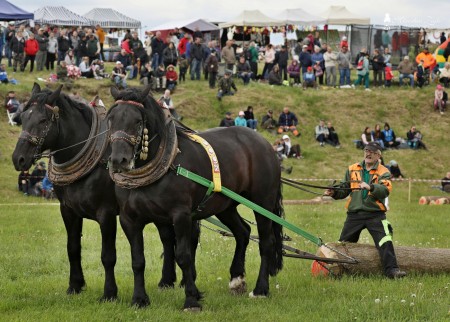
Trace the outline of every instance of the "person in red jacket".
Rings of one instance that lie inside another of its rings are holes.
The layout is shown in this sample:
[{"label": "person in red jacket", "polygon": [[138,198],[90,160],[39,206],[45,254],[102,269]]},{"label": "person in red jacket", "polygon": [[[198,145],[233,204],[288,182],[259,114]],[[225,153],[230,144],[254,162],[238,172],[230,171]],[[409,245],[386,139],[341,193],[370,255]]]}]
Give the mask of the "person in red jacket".
[{"label": "person in red jacket", "polygon": [[186,33],[184,35],[184,38],[181,39],[178,45],[178,49],[179,53],[180,56],[186,53],[187,46],[186,48],[187,43],[190,41],[190,34]]},{"label": "person in red jacket", "polygon": [[125,38],[121,44],[121,49],[124,49],[125,50],[127,54],[133,54],[133,52],[130,48],[130,40],[128,37],[126,40]]},{"label": "person in red jacket", "polygon": [[24,49],[25,55],[24,61],[22,69],[23,69],[24,71],[29,60],[30,62],[30,72],[32,72],[34,68],[34,63],[36,55],[39,49],[39,45],[36,39],[35,38],[34,34],[30,33],[29,35],[29,39],[25,41],[25,45]]},{"label": "person in red jacket", "polygon": [[169,89],[172,93],[175,88],[176,84],[177,86],[178,75],[173,65],[169,65],[167,68],[166,75],[166,88]]}]

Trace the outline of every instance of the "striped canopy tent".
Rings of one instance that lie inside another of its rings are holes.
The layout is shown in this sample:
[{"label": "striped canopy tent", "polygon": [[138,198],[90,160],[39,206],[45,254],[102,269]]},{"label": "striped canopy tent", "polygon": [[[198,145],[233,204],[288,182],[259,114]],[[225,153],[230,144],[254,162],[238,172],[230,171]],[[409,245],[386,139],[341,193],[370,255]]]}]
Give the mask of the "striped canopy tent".
[{"label": "striped canopy tent", "polygon": [[117,11],[110,8],[95,8],[90,11],[83,16],[90,20],[92,25],[99,25],[104,28],[132,29],[141,29],[141,22],[138,20],[130,18]]},{"label": "striped canopy tent", "polygon": [[73,12],[62,6],[47,6],[42,8],[38,9],[34,12],[34,22],[41,24],[46,24],[60,26],[88,26],[92,24],[88,19]]}]

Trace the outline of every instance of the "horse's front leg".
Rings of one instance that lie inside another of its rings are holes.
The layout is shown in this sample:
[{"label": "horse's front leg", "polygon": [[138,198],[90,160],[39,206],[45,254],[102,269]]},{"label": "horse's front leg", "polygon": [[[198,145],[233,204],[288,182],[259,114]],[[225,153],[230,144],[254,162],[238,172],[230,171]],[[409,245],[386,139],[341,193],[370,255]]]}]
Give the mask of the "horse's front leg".
[{"label": "horse's front leg", "polygon": [[163,246],[163,257],[162,276],[160,281],[157,286],[160,288],[173,288],[176,280],[175,259],[175,245],[176,247],[175,234],[173,225],[161,224],[155,224],[156,228],[157,227],[161,241]]},{"label": "horse's front leg", "polygon": [[183,273],[183,280],[185,284],[185,297],[184,309],[192,311],[201,310],[201,306],[199,301],[202,297],[195,284],[193,266],[193,259],[191,251],[192,227],[193,223],[189,213],[181,213],[174,216],[174,226],[177,243],[176,254],[177,262]]},{"label": "horse's front leg", "polygon": [[104,291],[103,295],[100,300],[103,301],[112,301],[117,299],[117,294],[118,290],[115,278],[115,274],[114,270],[117,258],[116,253],[116,243],[117,221],[115,213],[109,212],[100,217],[101,218],[99,222],[101,230],[102,236],[102,249],[101,258],[105,271],[105,278]]},{"label": "horse's front leg", "polygon": [[121,214],[120,219],[121,226],[125,233],[130,244],[132,260],[132,267],[134,275],[134,290],[132,300],[132,305],[135,305],[139,307],[144,307],[150,305],[150,300],[146,292],[145,287],[144,270],[145,272],[145,259],[144,252],[143,233],[144,225],[140,224],[137,224],[131,219],[125,215]]},{"label": "horse's front leg", "polygon": [[66,230],[67,234],[67,250],[70,266],[69,286],[67,290],[67,294],[79,294],[86,285],[81,265],[81,240],[83,220],[82,218],[78,216],[70,209],[61,205],[60,209]]}]

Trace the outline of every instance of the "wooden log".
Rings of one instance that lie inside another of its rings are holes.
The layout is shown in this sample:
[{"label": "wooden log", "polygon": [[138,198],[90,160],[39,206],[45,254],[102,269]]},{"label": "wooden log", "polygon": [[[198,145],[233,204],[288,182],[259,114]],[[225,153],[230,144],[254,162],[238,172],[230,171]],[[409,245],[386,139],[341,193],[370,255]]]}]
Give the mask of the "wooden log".
[{"label": "wooden log", "polygon": [[[445,273],[450,273],[450,249],[428,248],[423,248],[400,246],[395,246],[395,250],[399,267],[408,272],[436,274]],[[339,252],[357,259],[359,264],[322,264],[332,272],[335,276],[341,276],[345,274],[354,275],[378,275],[383,274],[383,271],[378,251],[375,246],[367,244],[349,243],[329,243],[328,245]],[[318,256],[329,258],[346,258],[336,252],[325,247],[321,246],[317,252]],[[313,263],[313,274],[317,276],[317,270],[315,273]]]},{"label": "wooden log", "polygon": [[423,205],[431,203],[429,202],[431,201],[437,200],[444,197],[442,196],[421,196],[419,200],[419,204]]}]

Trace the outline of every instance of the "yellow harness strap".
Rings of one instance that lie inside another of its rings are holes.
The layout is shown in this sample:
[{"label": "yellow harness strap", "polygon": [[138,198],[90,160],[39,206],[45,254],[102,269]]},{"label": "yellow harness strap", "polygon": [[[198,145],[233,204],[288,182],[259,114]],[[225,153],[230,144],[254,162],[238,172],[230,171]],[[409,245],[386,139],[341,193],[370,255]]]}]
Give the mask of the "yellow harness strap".
[{"label": "yellow harness strap", "polygon": [[216,154],[214,150],[210,144],[204,139],[198,135],[189,133],[188,136],[191,140],[198,143],[202,145],[210,159],[211,164],[212,168],[212,181],[214,186],[213,189],[214,192],[221,192],[222,188],[221,181],[220,169],[218,159]]}]

